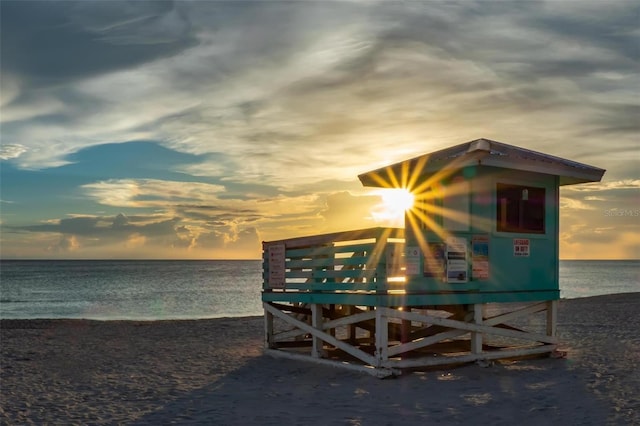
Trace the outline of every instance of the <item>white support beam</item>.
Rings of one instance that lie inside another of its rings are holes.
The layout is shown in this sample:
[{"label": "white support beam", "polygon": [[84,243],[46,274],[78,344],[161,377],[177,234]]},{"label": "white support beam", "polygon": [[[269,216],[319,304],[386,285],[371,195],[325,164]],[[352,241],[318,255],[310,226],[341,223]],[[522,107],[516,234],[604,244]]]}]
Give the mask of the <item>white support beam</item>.
[{"label": "white support beam", "polygon": [[323,329],[329,329],[360,322],[370,320],[375,318],[375,311],[368,311],[348,316],[325,322],[323,325]]},{"label": "white support beam", "polygon": [[411,368],[471,362],[481,360],[487,360],[509,358],[515,358],[519,357],[553,352],[556,348],[556,345],[542,345],[534,347],[486,352],[479,354],[472,354],[445,356],[429,357],[415,358],[396,360],[398,359],[390,359],[384,362],[382,366],[389,368]]},{"label": "white support beam", "polygon": [[289,359],[307,362],[311,362],[322,365],[346,369],[369,374],[378,378],[385,378],[394,375],[400,375],[402,371],[392,368],[376,368],[366,365],[354,364],[350,362],[342,361],[339,362],[331,360],[319,358],[311,358],[308,356],[300,354],[278,350],[266,349],[264,353],[275,358],[280,358]]},{"label": "white support beam", "polygon": [[[364,321],[370,320],[375,318],[375,311],[367,311],[349,316],[325,322],[322,325],[322,329],[325,330],[342,326],[349,325]],[[299,329],[294,329],[274,334],[273,341],[285,341],[308,333]]]},{"label": "white support beam", "polygon": [[453,338],[470,333],[465,330],[450,330],[425,338],[421,338],[410,342],[389,347],[386,354],[390,357],[425,347],[444,340]]},{"label": "white support beam", "polygon": [[266,309],[267,302],[263,302],[264,312],[265,310],[264,323],[264,328],[265,332],[264,339],[264,348],[273,348],[275,340],[274,335],[273,319],[273,315]]},{"label": "white support beam", "polygon": [[[497,359],[511,358],[553,352],[557,347],[556,329],[558,300],[541,302],[486,318],[483,313],[485,304],[473,304],[464,317],[456,320],[423,312],[377,306],[365,311],[349,308],[341,312],[342,317],[325,322],[322,305],[310,303],[311,323],[296,318],[294,314],[265,302],[264,306],[265,351],[273,356],[310,361],[365,372],[381,378],[396,373],[402,368],[423,367]],[[373,356],[362,350],[354,340],[340,340],[330,333],[338,327],[357,327],[359,322],[374,321],[372,341],[375,345],[375,352]],[[416,353],[404,359],[397,356],[451,339],[470,334],[470,348],[454,354],[443,353],[415,358]],[[546,312],[546,332],[534,333],[501,326],[515,319],[539,313]],[[397,323],[397,328],[406,329],[412,322],[422,324],[424,328],[417,331],[417,335],[423,333],[428,336],[389,346],[389,322]],[[519,339],[529,342],[499,350],[482,351],[483,339],[492,335]],[[305,353],[277,349],[277,342],[303,335],[311,335],[311,348]],[[347,353],[363,363],[326,359],[325,345],[330,345]],[[279,333],[274,333],[274,318],[281,320],[288,326],[295,329]],[[438,333],[429,336],[428,328],[433,325]]]},{"label": "white support beam", "polygon": [[504,323],[520,317],[537,313],[546,310],[547,308],[546,302],[542,302],[519,309],[509,312],[497,315],[493,317],[485,319],[483,323],[487,325],[491,326]]},{"label": "white support beam", "polygon": [[281,319],[290,325],[297,327],[316,337],[318,337],[324,341],[344,351],[370,365],[376,365],[376,358],[357,348],[341,341],[330,335],[290,316],[274,307],[266,303],[265,308],[276,317]]},{"label": "white support beam", "polygon": [[475,324],[433,316],[420,314],[413,312],[404,312],[389,308],[377,308],[385,312],[382,316],[392,318],[406,319],[418,322],[439,325],[457,329],[496,335],[515,338],[519,339],[528,340],[553,344],[557,343],[555,336],[549,336],[538,334],[525,332]]},{"label": "white support beam", "polygon": [[290,340],[293,338],[307,334],[305,331],[298,329],[291,329],[293,330],[283,331],[285,332],[275,333],[273,336],[273,341],[278,342],[280,342]]},{"label": "white support beam", "polygon": [[375,366],[379,366],[388,359],[388,318],[385,314],[386,308],[377,307],[375,311],[375,333],[376,349],[375,353],[376,357],[376,362]]}]

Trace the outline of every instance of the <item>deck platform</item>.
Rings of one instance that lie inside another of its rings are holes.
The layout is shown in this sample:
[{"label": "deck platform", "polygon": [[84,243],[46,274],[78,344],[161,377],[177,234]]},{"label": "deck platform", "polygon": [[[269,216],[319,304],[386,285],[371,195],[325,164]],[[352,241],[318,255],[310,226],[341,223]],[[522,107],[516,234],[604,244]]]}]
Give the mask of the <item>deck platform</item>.
[{"label": "deck platform", "polygon": [[556,348],[557,291],[531,291],[513,296],[512,292],[486,292],[461,286],[432,286],[420,291],[414,286],[406,286],[403,230],[394,228],[372,228],[361,230],[276,241],[263,243],[264,274],[262,299],[265,313],[265,351],[270,355],[311,361],[365,372],[380,377],[400,374],[403,370],[461,363],[476,362],[484,363],[493,360],[553,353]]}]

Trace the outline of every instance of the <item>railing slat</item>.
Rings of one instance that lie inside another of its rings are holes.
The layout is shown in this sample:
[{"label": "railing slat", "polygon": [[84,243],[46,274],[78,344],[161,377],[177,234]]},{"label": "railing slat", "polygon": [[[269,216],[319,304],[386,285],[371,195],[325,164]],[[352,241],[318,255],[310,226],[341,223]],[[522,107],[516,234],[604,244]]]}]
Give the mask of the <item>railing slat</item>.
[{"label": "railing slat", "polygon": [[[401,240],[405,231],[395,228],[370,228],[359,230],[274,241],[263,242],[263,288],[267,290],[275,288],[279,291],[344,292],[378,292],[387,288],[387,263],[387,247],[401,248],[405,243]],[[269,253],[273,253],[272,245],[279,247],[277,257],[271,260],[274,264],[270,265]],[[269,282],[270,276],[284,277],[284,283],[281,278],[277,278],[272,287]]]},{"label": "railing slat", "polygon": [[285,244],[287,249],[317,246],[320,246],[337,242],[363,240],[367,239],[392,238],[396,238],[400,239],[404,238],[404,229],[398,228],[388,228],[377,227],[365,229],[340,232],[288,239],[266,242],[262,243],[266,247],[273,244]]}]

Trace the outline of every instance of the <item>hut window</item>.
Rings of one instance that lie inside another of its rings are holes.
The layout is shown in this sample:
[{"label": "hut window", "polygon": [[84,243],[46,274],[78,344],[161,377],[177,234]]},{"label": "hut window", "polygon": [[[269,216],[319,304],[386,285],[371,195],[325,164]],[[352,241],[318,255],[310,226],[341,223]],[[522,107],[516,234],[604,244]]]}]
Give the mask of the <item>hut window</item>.
[{"label": "hut window", "polygon": [[502,232],[525,233],[545,233],[545,188],[497,183],[497,212],[496,217],[497,231]]}]

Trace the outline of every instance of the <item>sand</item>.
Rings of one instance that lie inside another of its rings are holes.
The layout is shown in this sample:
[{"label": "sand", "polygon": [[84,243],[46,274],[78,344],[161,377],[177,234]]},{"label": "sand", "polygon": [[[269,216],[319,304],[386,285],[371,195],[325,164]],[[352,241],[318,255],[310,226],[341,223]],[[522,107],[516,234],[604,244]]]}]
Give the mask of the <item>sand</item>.
[{"label": "sand", "polygon": [[490,368],[472,364],[454,368],[409,372],[395,379],[380,380],[369,375],[311,363],[272,358],[262,354],[262,317],[230,318],[189,321],[165,321],[1,320],[0,417],[3,424],[118,424],[289,425],[373,425],[448,424],[535,425],[546,424],[615,425],[640,424],[640,292],[561,301],[559,313],[558,331],[566,359],[544,358],[494,363]]}]

